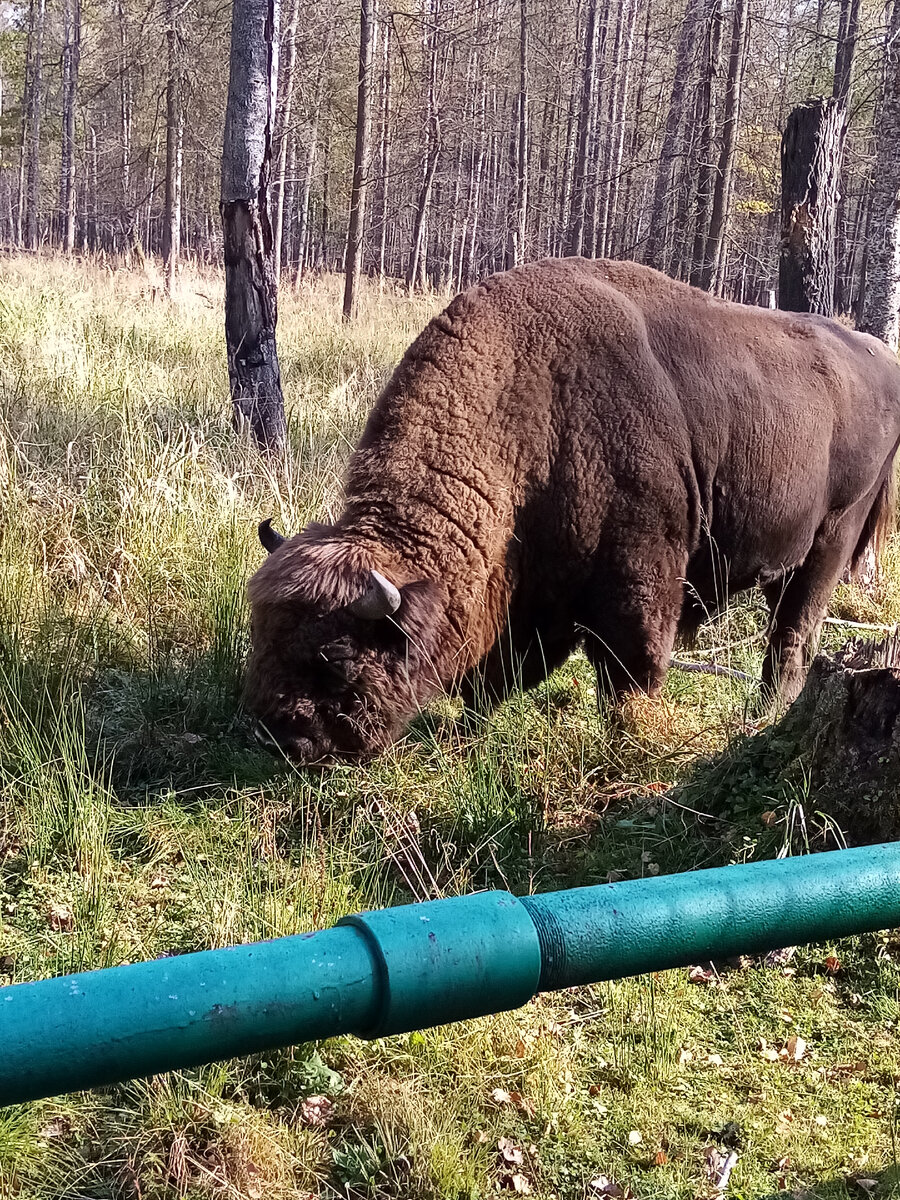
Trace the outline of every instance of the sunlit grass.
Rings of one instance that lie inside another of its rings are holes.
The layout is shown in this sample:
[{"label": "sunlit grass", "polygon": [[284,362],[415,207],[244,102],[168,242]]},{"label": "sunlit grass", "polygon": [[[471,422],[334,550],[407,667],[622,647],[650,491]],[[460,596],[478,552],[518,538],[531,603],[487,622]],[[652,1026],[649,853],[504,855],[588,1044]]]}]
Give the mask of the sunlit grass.
[{"label": "sunlit grass", "polygon": [[[365,290],[359,321],[341,324],[338,280],[315,280],[281,301],[279,343],[292,446],[283,468],[268,468],[230,430],[218,279],[186,271],[174,302],[156,299],[140,274],[25,257],[0,259],[0,983],[315,929],[354,909],[498,886],[521,892],[678,870],[773,853],[785,832],[730,813],[700,820],[665,791],[744,726],[753,688],[736,680],[671,672],[663,698],[599,711],[587,661],[579,654],[541,688],[514,698],[482,726],[460,723],[452,701],[436,703],[397,748],[369,767],[312,775],[272,761],[249,739],[238,701],[246,635],[245,581],[262,556],[254,527],[266,515],[287,532],[334,512],[342,468],[383,379],[441,299]],[[713,1195],[704,1153],[730,1121],[742,1130],[732,1195],[850,1196],[849,1176],[876,1177],[881,1196],[892,1194],[899,977],[893,944],[873,937],[798,952],[790,975],[753,969],[723,975],[721,986],[694,986],[682,971],[543,997],[515,1013],[366,1044],[349,1037],[0,1112],[0,1198],[231,1197],[235,1200],[311,1196],[488,1197],[524,1178],[536,1197],[600,1196],[603,1175],[646,1198]],[[753,674],[760,668],[762,615],[751,597],[704,630],[697,656]],[[900,554],[893,548],[877,589],[843,588],[837,602],[843,615],[888,622],[900,615]],[[793,1032],[810,1043],[802,1062],[766,1061],[760,1043],[780,1048]],[[503,1160],[501,1137],[523,1153],[521,1165]],[[821,965],[832,952],[842,963],[834,978]]]}]

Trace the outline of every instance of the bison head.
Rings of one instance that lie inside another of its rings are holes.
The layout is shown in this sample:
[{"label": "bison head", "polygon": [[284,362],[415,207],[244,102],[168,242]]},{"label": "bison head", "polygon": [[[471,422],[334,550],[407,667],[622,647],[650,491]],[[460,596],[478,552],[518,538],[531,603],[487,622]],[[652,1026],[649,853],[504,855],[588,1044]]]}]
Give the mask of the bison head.
[{"label": "bison head", "polygon": [[378,549],[342,534],[338,527],[310,526],[296,538],[284,539],[265,521],[258,532],[270,556],[249,583],[252,646],[246,676],[246,700],[257,719],[257,735],[303,765],[371,757],[397,738],[418,708],[440,688],[434,660],[444,589],[430,580],[391,581],[383,561],[377,567]]}]

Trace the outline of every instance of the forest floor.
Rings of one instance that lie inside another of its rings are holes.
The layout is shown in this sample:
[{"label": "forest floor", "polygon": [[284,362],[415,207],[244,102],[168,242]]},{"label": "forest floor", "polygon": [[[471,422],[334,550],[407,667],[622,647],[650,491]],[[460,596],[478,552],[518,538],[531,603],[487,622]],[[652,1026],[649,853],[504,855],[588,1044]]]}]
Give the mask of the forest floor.
[{"label": "forest floor", "polygon": [[[542,687],[510,701],[480,730],[462,729],[449,702],[437,705],[390,754],[370,766],[304,774],[256,749],[238,705],[246,642],[245,581],[262,557],[254,526],[265,515],[289,532],[334,510],[342,467],[382,381],[440,300],[366,291],[361,319],[341,325],[337,280],[315,282],[283,300],[278,338],[293,441],[285,477],[272,474],[230,431],[219,283],[186,271],[175,303],[156,298],[140,274],[50,260],[0,257],[0,984],[314,929],[359,909],[494,886],[527,892],[804,851],[816,804],[801,788],[761,795],[750,780],[705,820],[666,792],[743,731],[753,689],[738,681],[672,671],[661,699],[631,701],[615,721],[597,709],[590,672],[579,655]],[[514,1013],[367,1043],[349,1037],[0,1110],[0,1196],[5,1200],[362,1197],[456,1200],[504,1193],[570,1200],[607,1196],[659,1200],[713,1196],[724,1156],[738,1145],[728,1192],[734,1198],[900,1196],[897,1136],[900,1048],[900,944],[884,934],[799,949],[789,966],[670,972],[543,996]],[[694,656],[757,673],[762,607],[752,595],[704,629]],[[833,611],[873,621],[900,618],[900,552],[893,546],[875,597],[844,587]]]}]

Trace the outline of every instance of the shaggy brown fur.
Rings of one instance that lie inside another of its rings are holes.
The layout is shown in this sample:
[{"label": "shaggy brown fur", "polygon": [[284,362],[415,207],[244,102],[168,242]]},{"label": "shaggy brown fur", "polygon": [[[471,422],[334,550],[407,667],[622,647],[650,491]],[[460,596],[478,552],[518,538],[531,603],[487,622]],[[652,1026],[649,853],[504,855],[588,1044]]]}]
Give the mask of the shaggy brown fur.
[{"label": "shaggy brown fur", "polygon": [[[274,552],[250,582],[254,642],[247,678],[249,702],[279,744],[303,761],[372,753],[399,733],[419,706],[441,688],[482,678],[492,698],[539,681],[582,640],[603,684],[615,694],[661,686],[675,640],[730,594],[760,583],[774,615],[762,681],[793,699],[801,685],[807,651],[836,581],[887,522],[892,461],[900,439],[900,365],[881,343],[826,319],[729,304],[632,263],[572,259],[540,261],[491,278],[456,298],[412,344],[381,396],[349,466],[343,514],[334,526],[312,526]],[[365,590],[373,567],[399,587],[402,604],[393,617],[365,622],[345,607]]]}]

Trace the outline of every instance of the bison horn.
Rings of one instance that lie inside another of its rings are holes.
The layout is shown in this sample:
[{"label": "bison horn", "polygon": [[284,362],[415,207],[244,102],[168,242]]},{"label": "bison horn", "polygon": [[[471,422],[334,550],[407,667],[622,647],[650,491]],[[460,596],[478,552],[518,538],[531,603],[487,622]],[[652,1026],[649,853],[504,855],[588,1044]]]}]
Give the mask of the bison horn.
[{"label": "bison horn", "polygon": [[286,541],[285,537],[272,527],[271,519],[267,518],[258,525],[258,533],[261,544],[270,554],[279,548]]},{"label": "bison horn", "polygon": [[369,571],[369,583],[366,591],[348,606],[349,611],[355,616],[368,620],[379,620],[394,614],[402,603],[400,593],[393,583],[374,569]]}]

